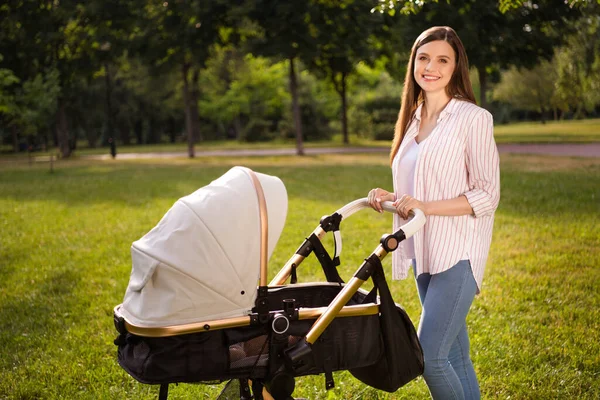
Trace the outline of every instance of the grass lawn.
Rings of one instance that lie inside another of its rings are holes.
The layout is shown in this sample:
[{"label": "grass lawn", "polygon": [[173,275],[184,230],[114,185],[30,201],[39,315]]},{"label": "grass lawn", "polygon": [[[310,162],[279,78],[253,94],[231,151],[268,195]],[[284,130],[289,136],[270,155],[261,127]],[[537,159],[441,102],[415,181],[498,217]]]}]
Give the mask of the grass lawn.
[{"label": "grass lawn", "polygon": [[[270,276],[274,275],[324,216],[376,186],[390,187],[391,175],[385,155],[340,155],[330,156],[250,158],[231,160],[220,158],[93,162],[80,160],[60,161],[51,175],[46,165],[0,166],[0,399],[157,399],[158,388],[138,383],[117,366],[112,308],[122,300],[131,270],[129,246],[155,225],[176,199],[215,179],[234,165],[246,165],[257,171],[279,176],[287,186],[289,201],[287,223],[270,263]],[[468,318],[472,342],[472,355],[485,399],[600,399],[600,160],[502,154],[502,198],[497,214],[492,248],[481,295],[476,299]],[[421,377],[391,395],[366,387],[346,372],[336,372],[336,388],[326,393],[323,377],[298,378],[295,396],[316,399],[427,399],[429,394]],[[341,277],[348,278],[377,245],[381,235],[391,230],[391,217],[366,210],[344,222]],[[395,300],[404,306],[414,322],[418,321],[420,310],[413,278],[390,284]],[[222,386],[184,385],[171,388],[171,399],[214,399]],[[299,281],[325,281],[312,257],[299,268]],[[391,256],[383,261],[389,272]]]},{"label": "grass lawn", "polygon": [[600,119],[587,119],[585,120],[555,121],[549,121],[545,124],[538,122],[513,123],[505,125],[496,125],[494,130],[497,143],[579,143],[600,142]]}]

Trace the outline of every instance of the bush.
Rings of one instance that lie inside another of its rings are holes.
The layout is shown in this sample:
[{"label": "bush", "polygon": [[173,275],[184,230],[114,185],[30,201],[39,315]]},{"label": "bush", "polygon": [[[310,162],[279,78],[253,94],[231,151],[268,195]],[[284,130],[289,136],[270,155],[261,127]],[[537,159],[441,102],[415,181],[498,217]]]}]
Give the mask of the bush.
[{"label": "bush", "polygon": [[268,141],[274,138],[274,133],[271,128],[273,123],[271,121],[259,118],[251,118],[248,123],[244,126],[243,131],[241,136],[241,140],[248,142],[253,142]]},{"label": "bush", "polygon": [[388,141],[393,139],[394,129],[398,114],[399,106],[399,102],[396,97],[386,96],[384,97],[379,97],[365,102],[362,107],[364,111],[368,113],[372,122],[372,138],[375,140],[383,140]]},{"label": "bush", "polygon": [[348,111],[349,121],[349,130],[353,133],[362,138],[373,138],[373,125],[372,116],[367,112],[364,109],[353,107]]},{"label": "bush", "polygon": [[[329,120],[320,110],[317,104],[311,99],[306,99],[309,103],[301,103],[300,107],[302,127],[303,136],[303,140],[308,141],[329,140],[332,135],[332,130],[329,125]],[[291,111],[287,110],[283,120],[279,123],[278,128],[282,136],[289,139],[295,138],[295,126]]]},{"label": "bush", "polygon": [[373,124],[373,140],[390,141],[394,138],[394,124],[384,123]]}]

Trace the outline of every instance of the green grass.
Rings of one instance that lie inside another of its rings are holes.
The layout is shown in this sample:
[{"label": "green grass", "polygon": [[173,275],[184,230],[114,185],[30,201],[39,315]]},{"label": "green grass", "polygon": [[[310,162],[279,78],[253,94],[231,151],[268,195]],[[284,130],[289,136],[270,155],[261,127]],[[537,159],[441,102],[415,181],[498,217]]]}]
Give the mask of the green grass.
[{"label": "green grass", "polygon": [[549,121],[545,124],[538,122],[515,123],[504,125],[496,125],[494,130],[497,143],[579,143],[600,142],[600,119],[589,119],[585,120]]},{"label": "green grass", "polygon": [[[0,399],[157,399],[157,387],[137,383],[117,365],[111,309],[122,300],[130,273],[130,244],[151,229],[177,199],[212,181],[235,164],[278,176],[286,183],[290,205],[285,228],[269,266],[272,277],[321,218],[376,186],[389,187],[391,176],[385,155],[250,158],[233,160],[222,158],[120,162],[60,161],[51,175],[45,165],[0,166]],[[472,355],[485,399],[595,399],[600,397],[600,185],[600,160],[533,156],[502,155],[502,197],[496,219],[494,239],[481,295],[476,299],[468,318],[472,342]],[[312,399],[426,399],[429,395],[421,377],[389,396],[363,385],[346,372],[336,372],[336,388],[325,393],[323,376],[299,378],[295,395]],[[344,250],[341,276],[348,278],[377,245],[380,236],[390,230],[390,217],[364,210],[343,223]],[[395,300],[404,306],[414,322],[418,320],[420,311],[413,279],[391,283]],[[221,386],[181,385],[171,388],[171,399],[214,399]],[[324,281],[315,262],[308,258],[299,270],[300,281]],[[383,263],[389,272],[390,256]]]}]

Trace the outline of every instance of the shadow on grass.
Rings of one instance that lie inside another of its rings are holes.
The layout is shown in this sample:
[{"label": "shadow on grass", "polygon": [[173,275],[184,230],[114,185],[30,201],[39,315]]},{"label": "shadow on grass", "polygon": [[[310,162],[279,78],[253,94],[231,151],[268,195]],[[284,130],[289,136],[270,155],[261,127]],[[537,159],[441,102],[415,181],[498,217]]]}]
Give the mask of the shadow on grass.
[{"label": "shadow on grass", "polygon": [[[37,349],[45,347],[42,343],[46,341],[53,342],[52,336],[61,335],[61,331],[66,330],[78,316],[73,314],[78,308],[78,299],[74,292],[81,279],[81,274],[71,270],[57,272],[41,281],[36,279],[27,289],[17,295],[6,298],[0,308],[0,320],[3,326],[0,336],[0,343],[4,356],[0,358],[0,369],[11,370],[16,360],[25,361],[29,355],[38,356],[30,353]],[[13,356],[7,356],[9,352]]]},{"label": "shadow on grass", "polygon": [[[229,170],[232,166],[181,165],[183,166],[131,164],[127,166],[111,167],[104,166],[63,169],[51,175],[28,170],[0,171],[0,199],[14,200],[19,202],[26,201],[52,200],[71,206],[100,203],[136,205],[160,198],[174,201],[208,184]],[[288,191],[288,197],[294,196],[310,200],[333,202],[343,205],[343,201],[350,201],[358,197],[364,197],[370,188],[392,181],[389,168],[378,166],[360,166],[308,166],[296,167],[253,166],[252,170],[281,177]]]}]

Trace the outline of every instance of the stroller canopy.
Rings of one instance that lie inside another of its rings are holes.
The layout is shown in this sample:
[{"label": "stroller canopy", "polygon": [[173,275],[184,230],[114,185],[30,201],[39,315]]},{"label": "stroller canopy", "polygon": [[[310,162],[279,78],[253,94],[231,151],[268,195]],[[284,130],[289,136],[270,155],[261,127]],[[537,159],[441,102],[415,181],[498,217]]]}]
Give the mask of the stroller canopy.
[{"label": "stroller canopy", "polygon": [[[249,170],[242,167],[234,167],[212,183],[177,201],[152,230],[131,245],[132,272],[120,312],[130,324],[147,327],[160,327],[185,324],[247,315],[254,306],[260,269],[260,214],[258,198]],[[255,173],[263,189],[267,207],[268,223],[268,256],[270,257],[282,231],[287,213],[287,193],[284,185],[278,177]]]}]

